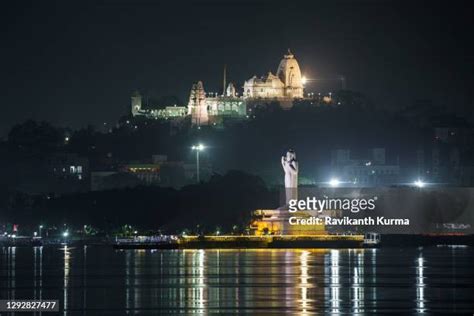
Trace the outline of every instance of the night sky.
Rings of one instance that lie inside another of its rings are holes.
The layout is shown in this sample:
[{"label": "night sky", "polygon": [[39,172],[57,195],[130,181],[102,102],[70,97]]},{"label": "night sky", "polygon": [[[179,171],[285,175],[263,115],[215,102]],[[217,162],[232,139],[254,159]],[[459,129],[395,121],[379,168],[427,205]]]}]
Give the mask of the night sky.
[{"label": "night sky", "polygon": [[[82,1],[13,1],[8,4],[3,3],[0,15],[2,25],[1,72],[2,113],[0,117],[0,135],[4,135],[12,125],[30,118],[50,121],[57,125],[77,127],[115,121],[128,110],[130,92],[137,88],[152,96],[176,95],[186,102],[193,81],[203,80],[206,91],[218,91],[221,87],[223,65],[228,64],[228,77],[239,86],[254,74],[262,75],[270,70],[275,72],[282,55],[290,48],[299,61],[302,71],[307,77],[329,79],[344,75],[349,89],[366,93],[380,106],[396,108],[412,104],[417,99],[432,99],[434,103],[461,110],[471,109],[474,102],[474,59],[472,35],[473,15],[466,2],[446,1],[443,5],[417,1],[326,1],[322,2],[274,1],[191,1],[99,1],[89,3]],[[338,81],[314,81],[306,91],[323,92],[339,86]]]}]

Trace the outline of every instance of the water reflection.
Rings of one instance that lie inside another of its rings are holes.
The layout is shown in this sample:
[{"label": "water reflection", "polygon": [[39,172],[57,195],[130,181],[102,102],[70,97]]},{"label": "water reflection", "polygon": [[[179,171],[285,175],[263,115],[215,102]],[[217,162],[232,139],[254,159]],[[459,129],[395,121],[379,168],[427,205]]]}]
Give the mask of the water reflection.
[{"label": "water reflection", "polygon": [[330,303],[330,311],[333,313],[340,313],[340,301],[339,297],[340,293],[340,281],[339,272],[340,268],[339,263],[339,249],[334,249],[329,252],[330,253],[325,255],[325,259],[326,275],[329,271],[329,283],[325,290],[325,300]]},{"label": "water reflection", "polygon": [[203,249],[192,252],[193,262],[191,272],[192,270],[192,274],[190,279],[193,286],[189,289],[191,294],[190,299],[194,304],[191,305],[193,313],[204,313],[205,309],[207,306],[207,281],[205,273],[205,265],[206,253]]},{"label": "water reflection", "polygon": [[63,271],[64,269],[63,286],[63,297],[64,315],[67,315],[67,311],[69,307],[68,304],[68,293],[69,283],[70,263],[70,257],[71,255],[69,247],[65,244],[63,248],[64,258],[64,264]]},{"label": "water reflection", "polygon": [[423,273],[424,271],[424,260],[421,253],[420,254],[416,261],[417,261],[416,274],[416,294],[417,312],[420,313],[424,313],[425,311],[425,296],[424,298],[425,290],[425,286]]},{"label": "water reflection", "polygon": [[85,315],[87,307],[87,249],[88,245],[84,245],[83,248],[83,265],[82,263],[83,268],[82,275],[83,275],[82,282],[82,291],[83,289],[82,298],[83,298],[82,305],[84,309],[83,311],[83,315]]},{"label": "water reflection", "polygon": [[88,314],[92,311],[99,314],[113,308],[119,314],[162,313],[201,314],[218,313],[227,314],[242,312],[251,314],[274,313],[284,313],[298,315],[309,315],[314,313],[351,314],[381,313],[391,311],[422,314],[442,311],[468,312],[474,310],[473,293],[474,273],[471,268],[474,252],[472,248],[376,249],[366,249],[224,250],[115,251],[105,247],[5,247],[0,250],[0,297],[10,299],[59,299],[64,310],[61,314]]},{"label": "water reflection", "polygon": [[352,312],[358,314],[364,312],[364,293],[365,289],[364,284],[364,260],[365,252],[358,252],[356,255],[356,264],[353,269],[353,273],[352,298]]},{"label": "water reflection", "polygon": [[134,289],[131,285],[131,272],[132,258],[131,258],[134,253],[133,251],[127,251],[125,254],[125,307],[127,312],[131,310],[133,307],[133,305],[131,305],[131,291]]},{"label": "water reflection", "polygon": [[376,286],[377,282],[377,257],[378,249],[369,249],[371,250],[367,250],[370,254],[370,267],[371,279],[370,284],[366,284],[365,287],[370,286],[371,294],[371,300],[370,300],[372,311],[377,312],[376,306],[377,298],[377,290],[378,290]]},{"label": "water reflection", "polygon": [[308,269],[308,258],[311,252],[307,251],[302,251],[300,257],[300,272],[301,270],[300,278],[301,300],[300,298],[301,304],[301,315],[308,315],[308,308],[312,308],[308,305],[310,304],[310,300],[308,298],[308,288],[310,287]]},{"label": "water reflection", "polygon": [[33,261],[33,269],[34,273],[33,280],[33,298],[37,300],[41,300],[43,298],[42,294],[43,290],[43,271],[42,267],[43,261],[43,246],[33,247],[34,256]]},{"label": "water reflection", "polygon": [[8,287],[9,291],[7,296],[6,297],[11,300],[16,299],[16,253],[17,247],[8,247],[7,252],[7,259]]}]

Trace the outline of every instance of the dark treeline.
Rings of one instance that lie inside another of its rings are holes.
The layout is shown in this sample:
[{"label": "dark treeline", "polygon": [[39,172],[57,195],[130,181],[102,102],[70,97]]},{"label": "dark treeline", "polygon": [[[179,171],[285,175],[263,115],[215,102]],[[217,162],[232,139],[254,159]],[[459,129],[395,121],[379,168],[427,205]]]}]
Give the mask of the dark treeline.
[{"label": "dark treeline", "polygon": [[278,207],[278,192],[269,190],[260,178],[237,171],[232,171],[223,176],[215,175],[205,184],[185,186],[179,190],[154,186],[141,186],[125,189],[69,194],[58,197],[37,196],[33,198],[19,195],[9,201],[9,205],[3,204],[0,221],[19,224],[23,227],[40,223],[49,227],[61,227],[65,224],[69,227],[80,227],[85,224],[107,231],[111,231],[123,225],[129,225],[143,229],[158,229],[168,233],[181,232],[186,229],[194,233],[214,232],[218,228],[221,232],[242,231],[247,225],[252,211],[259,208]]}]

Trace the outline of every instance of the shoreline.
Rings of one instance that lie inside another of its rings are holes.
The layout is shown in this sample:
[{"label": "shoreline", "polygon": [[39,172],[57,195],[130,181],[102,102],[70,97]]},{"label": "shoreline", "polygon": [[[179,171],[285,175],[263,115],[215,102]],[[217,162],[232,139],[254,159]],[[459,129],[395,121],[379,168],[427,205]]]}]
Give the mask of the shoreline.
[{"label": "shoreline", "polygon": [[[90,240],[81,239],[64,241],[58,240],[47,240],[41,243],[35,242],[1,242],[0,247],[33,247],[67,245],[68,246],[111,246],[115,249],[243,249],[247,248],[266,249],[301,248],[370,248],[371,246],[364,245],[364,235],[330,235],[294,236],[289,235],[285,236],[188,236],[181,238],[175,242],[141,242],[137,240],[130,239],[126,241],[119,242],[114,239]],[[474,235],[438,234],[381,234],[381,243],[372,246],[377,248],[392,247],[413,248],[411,247],[446,245],[447,246],[457,245],[462,246],[474,246]]]}]

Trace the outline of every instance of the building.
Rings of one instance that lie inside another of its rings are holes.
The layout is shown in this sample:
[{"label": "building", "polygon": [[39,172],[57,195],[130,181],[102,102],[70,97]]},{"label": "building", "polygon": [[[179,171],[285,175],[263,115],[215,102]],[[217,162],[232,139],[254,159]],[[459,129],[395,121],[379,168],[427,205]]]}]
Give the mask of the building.
[{"label": "building", "polygon": [[88,175],[89,169],[89,160],[85,157],[81,157],[74,153],[58,153],[50,156],[47,162],[49,171],[54,177],[62,179],[67,179],[82,180]]},{"label": "building", "polygon": [[235,120],[239,120],[247,118],[247,105],[246,101],[242,98],[237,96],[235,86],[230,82],[225,90],[225,94],[220,96],[207,97],[206,102],[209,119],[208,124],[217,127],[224,127],[224,121]]},{"label": "building", "polygon": [[192,126],[214,125],[218,125],[222,124],[222,119],[228,118],[239,119],[246,118],[247,112],[247,108],[245,100],[242,98],[237,96],[235,86],[230,82],[225,92],[223,95],[219,95],[207,96],[204,90],[203,83],[200,81],[195,84],[193,84],[188,105],[188,114],[191,118]]},{"label": "building", "polygon": [[278,67],[277,74],[275,75],[270,72],[265,77],[258,78],[255,76],[246,81],[244,85],[244,97],[247,98],[282,99],[288,99],[303,98],[304,94],[303,80],[299,65],[293,54],[288,49],[288,54],[285,54]]},{"label": "building", "polygon": [[[225,95],[212,98],[207,98],[207,102],[208,114],[213,117],[219,116],[228,117],[242,117],[246,116],[246,105],[244,99],[236,97],[236,90],[232,82],[227,87]],[[215,118],[212,120],[215,121]]]},{"label": "building", "polygon": [[[26,178],[27,186],[33,190],[26,189],[30,192],[45,192],[61,194],[86,190],[88,187],[88,182],[90,174],[89,165],[89,159],[74,153],[54,153],[49,155],[45,161],[45,166],[40,164],[34,167],[39,169],[32,172],[40,171],[41,173],[36,175],[32,181],[31,178]],[[47,168],[45,173],[41,172],[43,167]]]},{"label": "building", "polygon": [[191,118],[192,125],[196,125],[199,126],[204,125],[208,125],[209,121],[208,110],[206,99],[206,94],[204,90],[203,83],[199,81],[193,85],[190,94],[188,106],[188,114]]},{"label": "building", "polygon": [[247,112],[249,104],[259,103],[262,101],[278,101],[282,107],[287,108],[291,107],[293,99],[302,99],[304,95],[303,79],[299,65],[294,55],[289,50],[280,62],[276,74],[269,72],[266,76],[260,77],[255,76],[245,81],[243,88],[243,93],[239,94],[233,83],[229,83],[226,87],[226,74],[224,69],[224,78],[223,91],[221,95],[214,93],[207,94],[202,81],[195,82],[192,86],[187,107],[174,105],[158,109],[144,109],[142,102],[142,95],[138,92],[133,92],[131,99],[131,114],[135,117],[140,116],[148,118],[161,119],[177,119],[189,117],[193,126],[220,125],[224,119],[242,119],[247,118]]},{"label": "building", "polygon": [[244,96],[247,98],[266,98],[264,99],[272,98],[282,98],[284,94],[284,85],[282,81],[275,75],[271,72],[270,72],[265,76],[259,78],[255,75],[251,78],[245,81],[244,88]]},{"label": "building", "polygon": [[165,119],[173,119],[182,117],[186,116],[187,112],[187,108],[186,107],[174,105],[175,106],[168,106],[163,109],[152,110],[151,112],[154,117]]},{"label": "building", "polygon": [[[91,172],[90,185],[92,191],[106,190],[140,186],[141,185],[153,185],[165,187],[181,188],[182,186],[196,182],[197,172],[195,162],[187,163],[180,161],[170,161],[166,155],[153,155],[152,158],[142,161],[133,161],[122,164],[112,170],[96,170]],[[206,180],[210,178],[212,174],[212,166],[205,158],[200,164],[200,178]]]},{"label": "building", "polygon": [[143,108],[143,97],[138,91],[132,92],[131,101],[131,113],[133,117],[144,117],[152,119],[175,119],[184,118],[188,112],[188,108],[184,106],[179,106],[175,103],[173,106],[169,106],[153,108]]},{"label": "building", "polygon": [[120,171],[123,172],[134,175],[137,178],[144,184],[147,185],[158,184],[160,181],[160,172],[161,164],[155,163],[137,163],[133,164],[128,164],[121,167]]},{"label": "building", "polygon": [[[294,216],[287,210],[263,209],[257,209],[251,213],[251,218],[249,228],[252,235],[260,236],[269,235],[305,236],[327,235],[327,230],[324,224],[300,225],[289,225],[290,218]],[[310,218],[311,214],[300,210],[298,217],[305,218]],[[325,212],[325,216],[334,216],[335,212]]]},{"label": "building", "polygon": [[380,185],[392,185],[397,184],[401,181],[400,176],[400,167],[398,162],[387,163],[385,148],[371,148],[364,157],[356,158],[351,157],[351,151],[347,149],[338,149],[331,152],[331,163],[330,170],[326,172],[327,179],[337,178],[341,185],[346,186],[368,187]]}]

